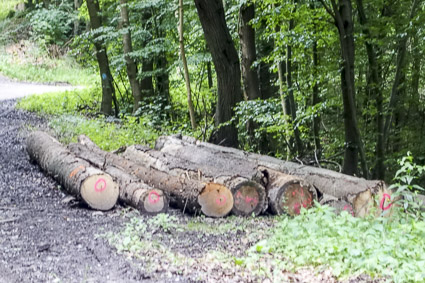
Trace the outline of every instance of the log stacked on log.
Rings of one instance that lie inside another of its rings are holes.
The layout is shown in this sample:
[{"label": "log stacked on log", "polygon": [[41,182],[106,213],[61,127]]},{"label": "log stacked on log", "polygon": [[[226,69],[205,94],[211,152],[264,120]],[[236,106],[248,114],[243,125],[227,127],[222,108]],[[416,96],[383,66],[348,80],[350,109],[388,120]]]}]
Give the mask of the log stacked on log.
[{"label": "log stacked on log", "polygon": [[58,181],[63,187],[69,193],[80,198],[92,208],[99,210],[109,210],[114,207],[117,201],[119,192],[117,184],[113,180],[111,176],[92,166],[88,162],[76,157],[56,140],[44,132],[37,131],[30,134],[26,142],[26,147],[31,160],[37,162],[44,171]]},{"label": "log stacked on log", "polygon": [[[103,158],[87,148],[84,144],[71,144],[67,147],[71,152],[98,168],[111,175],[119,186],[119,200],[124,203],[137,209],[144,214],[156,214],[166,212],[168,209],[169,203],[168,196],[161,190],[150,186],[142,182],[137,178],[129,174],[123,170],[113,165],[106,165]],[[90,141],[90,146],[97,147],[95,144]]]},{"label": "log stacked on log", "polygon": [[80,157],[102,168],[117,168],[135,177],[150,186],[163,190],[169,194],[171,203],[185,211],[192,213],[203,213],[208,216],[215,217],[222,217],[228,215],[233,206],[233,197],[230,190],[226,186],[210,182],[205,182],[173,175],[168,172],[161,171],[157,169],[136,163],[119,156],[115,154],[103,151],[99,148],[85,136],[80,136],[79,140],[80,144],[73,144],[69,146],[70,150],[75,153]]},{"label": "log stacked on log", "polygon": [[195,138],[172,136],[159,137],[154,148],[162,152],[199,163],[203,163],[211,160],[218,161],[213,165],[218,166],[230,162],[237,162],[241,164],[247,163],[284,173],[292,176],[296,176],[311,184],[322,194],[332,195],[338,199],[349,203],[355,215],[361,217],[369,214],[372,208],[376,208],[377,214],[385,213],[390,215],[392,206],[390,205],[391,199],[391,193],[386,187],[383,181],[369,181],[364,179],[346,175],[325,169],[312,167],[284,161],[274,158],[246,152],[235,149],[198,141]]},{"label": "log stacked on log", "polygon": [[123,154],[123,157],[140,165],[146,166],[161,171],[166,172],[171,175],[205,182],[212,182],[223,185],[231,190],[234,201],[232,211],[233,215],[244,216],[259,215],[267,209],[267,202],[265,189],[261,183],[264,176],[260,171],[247,167],[238,166],[238,164],[230,164],[224,167],[212,167],[207,164],[199,164],[186,160],[139,145],[135,145],[127,148]]}]

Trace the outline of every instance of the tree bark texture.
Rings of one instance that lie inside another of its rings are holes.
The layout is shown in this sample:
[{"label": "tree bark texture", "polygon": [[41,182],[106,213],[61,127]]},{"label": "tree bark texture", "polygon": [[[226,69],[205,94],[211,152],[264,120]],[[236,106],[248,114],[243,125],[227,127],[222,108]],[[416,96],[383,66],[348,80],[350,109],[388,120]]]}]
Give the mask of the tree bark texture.
[{"label": "tree bark texture", "polygon": [[[351,0],[339,0],[337,5],[336,0],[331,0],[332,10],[327,8],[328,12],[333,16],[337,28],[339,32],[339,38],[341,49],[342,68],[341,69],[341,85],[344,111],[343,113],[345,133],[345,148],[343,170],[344,173],[351,175],[357,174],[358,160],[359,153],[364,178],[368,178],[368,172],[363,144],[357,120],[357,113],[355,101],[355,90],[354,69],[355,55],[354,32],[353,34],[354,27]],[[325,1],[320,2],[327,7]]]},{"label": "tree bark texture", "polygon": [[157,141],[155,148],[165,153],[176,154],[183,148],[187,148],[192,145],[187,151],[191,152],[191,156],[201,156],[207,160],[214,156],[214,160],[221,160],[225,163],[236,164],[243,164],[247,163],[260,170],[263,167],[290,175],[299,177],[315,187],[321,195],[326,194],[334,196],[338,199],[347,201],[352,205],[356,216],[363,216],[369,213],[372,207],[376,207],[375,197],[380,200],[386,195],[391,196],[391,192],[388,191],[383,181],[371,181],[335,172],[330,170],[297,164],[296,163],[283,161],[272,157],[255,154],[198,141],[190,137],[182,137],[182,139],[175,137],[160,137]]},{"label": "tree bark texture", "polygon": [[244,95],[247,100],[254,100],[262,97],[261,96],[259,85],[259,81],[256,69],[252,67],[256,59],[255,32],[255,30],[249,22],[255,17],[255,5],[252,3],[249,4],[247,3],[242,5],[241,6],[239,12],[239,36],[241,55],[241,69],[242,73],[243,89]]},{"label": "tree bark texture", "polygon": [[208,183],[212,182],[224,185],[231,190],[234,201],[232,212],[235,215],[245,216],[258,215],[264,212],[267,208],[266,191],[262,184],[264,175],[259,171],[248,167],[216,167],[209,165],[214,163],[213,159],[208,163],[197,163],[148,148],[140,145],[127,147],[122,156],[127,159],[136,163],[168,173],[172,175]]},{"label": "tree bark texture", "polygon": [[80,139],[80,143],[83,144],[103,161],[103,167],[113,166],[122,170],[129,174],[134,176],[151,187],[160,189],[169,194],[171,204],[185,211],[196,214],[202,212],[207,216],[216,217],[223,217],[230,213],[233,206],[233,198],[229,189],[222,185],[214,183],[207,183],[182,176],[175,176],[167,172],[162,171],[133,162],[115,154],[103,151],[89,141],[83,135]]},{"label": "tree bark texture", "polygon": [[68,149],[78,157],[85,160],[94,166],[109,174],[119,186],[119,198],[120,202],[138,209],[142,214],[156,214],[165,212],[168,210],[169,202],[168,196],[161,190],[150,186],[142,182],[137,178],[129,174],[123,170],[113,165],[105,165],[103,157],[94,152],[89,148],[98,147],[90,141],[86,144],[87,138],[83,138],[83,143],[79,143],[69,144]]},{"label": "tree bark texture", "polygon": [[[229,121],[233,116],[233,109],[238,102],[242,101],[241,81],[241,75],[238,55],[226,24],[223,3],[221,0],[195,0],[195,4],[208,46],[211,53],[217,76],[217,84],[218,94],[215,118],[216,126]],[[237,134],[237,128],[233,125],[226,125],[218,128],[212,139],[214,143],[235,147],[238,145]]]},{"label": "tree bark texture", "polygon": [[57,180],[67,192],[80,198],[92,208],[99,210],[109,210],[113,208],[117,201],[119,193],[118,185],[113,180],[111,176],[98,169],[93,167],[85,161],[76,157],[56,140],[44,132],[37,131],[30,134],[27,139],[26,144],[27,150],[31,160],[36,161],[45,172]]},{"label": "tree bark texture", "polygon": [[192,130],[195,130],[196,128],[195,112],[192,100],[192,95],[190,83],[190,77],[187,63],[184,45],[184,13],[183,0],[179,0],[179,40],[180,50],[182,61],[184,72],[184,77],[186,85],[187,95],[188,106],[191,124]]},{"label": "tree bark texture", "polygon": [[[393,117],[395,112],[397,103],[399,98],[400,87],[405,76],[404,69],[406,61],[407,44],[411,33],[407,32],[400,40],[398,47],[397,57],[396,72],[393,83],[390,98],[388,105],[388,109],[387,114],[385,118],[385,122],[383,132],[383,142],[385,146],[388,142],[390,130],[393,121]],[[409,19],[412,20],[415,14],[417,6],[421,0],[414,0],[410,12]]]},{"label": "tree bark texture", "polygon": [[113,79],[110,70],[109,65],[109,61],[107,56],[106,49],[105,45],[103,41],[100,37],[100,33],[96,30],[102,27],[101,17],[99,15],[100,9],[98,0],[88,0],[86,1],[89,14],[91,27],[92,31],[96,34],[94,38],[94,43],[96,50],[96,56],[99,68],[101,78],[102,88],[102,96],[101,107],[100,111],[106,115],[112,115],[112,104],[115,91],[113,84]]},{"label": "tree bark texture", "polygon": [[140,104],[142,97],[140,85],[137,79],[138,70],[136,62],[132,59],[130,54],[133,52],[132,42],[130,28],[128,8],[127,4],[127,0],[120,0],[121,18],[121,24],[123,31],[123,40],[124,58],[125,58],[127,74],[129,81],[134,100],[133,103],[133,113],[135,113],[140,106]]},{"label": "tree bark texture", "polygon": [[[182,140],[170,137],[161,137],[156,146],[162,153],[174,156],[181,160],[187,160],[199,167],[205,164],[214,168],[219,168],[220,171],[231,173],[232,176],[244,176],[249,179],[259,182],[266,187],[267,195],[272,214],[273,213],[278,214],[287,213],[291,215],[298,212],[301,207],[310,208],[313,204],[313,200],[317,199],[317,194],[315,188],[301,178],[296,178],[275,170],[261,166],[251,161],[242,159],[233,155],[207,148],[207,147],[202,148]],[[242,199],[254,198],[251,195],[246,198],[244,194],[238,192],[234,195],[235,203]]]},{"label": "tree bark texture", "polygon": [[374,177],[380,179],[385,179],[385,168],[384,164],[385,158],[385,146],[383,137],[384,127],[383,97],[381,89],[382,85],[382,80],[379,71],[379,64],[377,60],[377,48],[372,42],[370,31],[368,27],[368,20],[364,11],[363,0],[356,0],[359,19],[363,32],[366,36],[365,46],[368,58],[369,70],[368,89],[376,100],[377,116],[377,132],[376,155],[376,163],[374,173]]}]

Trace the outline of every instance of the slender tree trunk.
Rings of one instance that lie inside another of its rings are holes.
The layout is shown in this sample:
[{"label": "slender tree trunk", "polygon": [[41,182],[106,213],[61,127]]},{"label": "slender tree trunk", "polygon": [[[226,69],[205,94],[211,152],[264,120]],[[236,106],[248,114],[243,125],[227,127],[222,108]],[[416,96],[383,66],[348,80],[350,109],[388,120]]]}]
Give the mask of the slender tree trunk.
[{"label": "slender tree trunk", "polygon": [[[246,3],[241,6],[239,12],[239,37],[241,56],[241,68],[244,96],[246,100],[255,100],[261,97],[257,72],[253,67],[253,63],[255,62],[256,58],[255,29],[251,26],[250,22],[255,16],[255,5],[252,3]],[[259,126],[252,120],[247,121],[247,130],[251,144],[255,143],[255,130]]]},{"label": "slender tree trunk", "polygon": [[133,113],[135,113],[139,107],[142,97],[140,86],[139,81],[138,83],[137,77],[138,71],[136,62],[131,58],[129,54],[133,53],[131,34],[130,30],[129,17],[127,4],[127,0],[120,0],[121,7],[121,19],[122,29],[124,30],[123,37],[123,41],[124,57],[125,57],[127,73],[134,100],[133,109]]},{"label": "slender tree trunk", "polygon": [[363,144],[357,120],[357,114],[355,100],[355,86],[354,73],[355,51],[354,36],[353,31],[354,25],[353,21],[351,0],[339,0],[338,4],[333,0],[331,0],[332,8],[329,8],[324,0],[320,0],[322,4],[335,20],[335,24],[339,32],[339,38],[341,49],[342,68],[341,69],[341,85],[344,111],[343,113],[345,133],[345,148],[343,170],[345,174],[353,175],[357,174],[358,155],[360,154],[362,170],[364,177],[368,178],[368,171]]},{"label": "slender tree trunk", "polygon": [[197,129],[196,128],[196,124],[194,106],[193,106],[191,90],[190,83],[190,79],[185,52],[184,45],[184,17],[183,0],[179,0],[179,38],[180,50],[184,71],[184,76],[186,84],[187,94],[188,105],[191,124],[193,130]]},{"label": "slender tree trunk", "polygon": [[[298,127],[296,127],[294,123],[296,119],[296,109],[297,107],[295,102],[294,95],[292,77],[292,70],[293,72],[292,63],[292,48],[291,44],[287,45],[286,68],[286,74],[287,94],[287,98],[289,103],[290,117],[290,121],[292,125],[294,132],[295,145],[295,149],[298,155],[302,157],[303,149],[303,145],[300,137],[300,133]],[[290,19],[289,24],[289,30],[290,32],[295,28],[295,23],[293,19]],[[296,6],[297,1],[293,2]],[[293,11],[295,13],[295,7]]]},{"label": "slender tree trunk", "polygon": [[157,76],[156,77],[156,82],[158,94],[159,95],[167,99],[167,101],[170,101],[169,84],[169,73],[167,69],[168,67],[168,63],[167,61],[165,52],[162,52],[159,56],[156,61],[156,70],[160,70]]},{"label": "slender tree trunk", "polygon": [[377,115],[377,132],[376,155],[376,163],[374,173],[374,178],[384,179],[385,175],[385,168],[384,164],[385,158],[385,147],[383,137],[384,124],[383,95],[381,88],[382,84],[382,80],[379,71],[379,65],[377,59],[376,46],[371,43],[372,40],[368,26],[368,21],[363,5],[363,0],[356,0],[359,19],[363,32],[366,36],[365,46],[367,52],[369,68],[368,90],[371,92],[372,96],[376,101]]},{"label": "slender tree trunk", "polygon": [[[407,32],[401,39],[398,46],[397,63],[396,68],[396,72],[392,87],[389,104],[388,105],[388,114],[386,115],[384,128],[383,135],[383,140],[384,144],[388,144],[389,132],[391,127],[396,105],[399,97],[399,90],[404,74],[404,70],[406,59],[407,44],[409,39],[410,34]],[[414,17],[416,9],[418,5],[421,0],[414,0],[411,9],[409,17],[411,20]]]},{"label": "slender tree trunk", "polygon": [[154,90],[152,76],[151,74],[147,75],[146,74],[147,73],[152,73],[153,69],[153,63],[152,59],[143,59],[142,62],[142,74],[145,74],[143,78],[140,83],[142,97],[150,97],[154,95]]},{"label": "slender tree trunk", "polygon": [[[74,24],[73,30],[73,34],[74,36],[78,35],[79,28],[80,24],[80,21],[78,17],[76,17],[73,24]],[[81,5],[81,0],[74,0],[74,8],[77,13]],[[32,3],[32,1],[28,1],[28,3]],[[33,4],[32,5],[33,7]]]},{"label": "slender tree trunk", "polygon": [[256,59],[255,30],[249,22],[255,17],[255,6],[252,2],[251,4],[245,4],[241,5],[239,12],[239,37],[241,53],[241,64],[243,87],[244,95],[247,100],[253,100],[257,99],[261,97],[259,85],[259,80],[255,69],[253,69],[253,64]]},{"label": "slender tree trunk", "polygon": [[412,93],[412,97],[410,105],[412,106],[413,110],[413,115],[415,115],[416,116],[419,110],[420,99],[419,92],[419,88],[421,73],[421,68],[422,56],[419,45],[419,38],[420,37],[416,36],[413,38],[412,51],[412,68],[411,73],[412,71],[411,85]]},{"label": "slender tree trunk", "polygon": [[[225,19],[223,4],[221,0],[195,0],[195,3],[208,46],[211,52],[217,76],[217,81],[218,97],[216,109],[215,120],[217,126],[223,123],[230,121],[234,113],[233,108],[242,100],[241,81],[241,73],[238,55],[229,32]],[[238,146],[237,133],[237,128],[233,125],[227,125],[218,128],[212,140],[213,142],[234,147]]]},{"label": "slender tree trunk", "polygon": [[99,2],[96,0],[88,0],[86,1],[90,19],[91,29],[96,32],[94,40],[94,44],[96,49],[96,56],[99,68],[101,78],[102,86],[102,97],[100,113],[101,112],[106,115],[112,115],[112,102],[115,90],[113,84],[113,79],[110,70],[109,65],[109,61],[107,56],[106,49],[105,45],[99,34],[96,30],[102,27],[101,19],[99,15],[98,16],[100,10],[99,6]]},{"label": "slender tree trunk", "polygon": [[[312,104],[314,106],[320,103],[318,78],[319,74],[318,75],[319,59],[317,45],[317,41],[313,41],[313,59],[314,77]],[[319,115],[315,115],[313,119],[313,132],[315,148],[317,158],[320,159],[322,150],[320,139],[320,117]]]}]

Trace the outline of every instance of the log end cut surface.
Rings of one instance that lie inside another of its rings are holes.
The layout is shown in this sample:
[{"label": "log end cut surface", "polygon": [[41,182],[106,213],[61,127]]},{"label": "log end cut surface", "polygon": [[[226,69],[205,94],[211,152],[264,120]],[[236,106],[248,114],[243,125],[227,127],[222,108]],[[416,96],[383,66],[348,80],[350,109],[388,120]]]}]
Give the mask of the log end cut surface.
[{"label": "log end cut surface", "polygon": [[164,193],[162,190],[156,189],[152,189],[147,193],[139,200],[139,204],[138,206],[141,211],[147,214],[156,214],[166,212],[168,209],[169,203],[168,198]]},{"label": "log end cut surface", "polygon": [[201,210],[205,215],[213,217],[223,217],[230,213],[233,207],[234,203],[233,197],[231,191],[225,186],[219,184],[213,183],[208,183],[205,187],[201,194],[198,197],[198,202],[201,207]]},{"label": "log end cut surface", "polygon": [[112,209],[117,201],[119,194],[119,189],[116,183],[112,179],[109,175],[105,174],[100,174],[98,175],[93,175],[85,179],[81,187],[81,196],[88,205],[94,209],[103,210],[108,210]]},{"label": "log end cut surface", "polygon": [[286,184],[278,193],[275,200],[270,201],[271,209],[273,213],[278,214],[286,213],[290,215],[299,215],[302,208],[308,209],[314,205],[314,200],[318,198],[314,193],[310,186],[306,185],[302,185],[299,181],[295,181]]},{"label": "log end cut surface", "polygon": [[232,189],[233,197],[235,201],[232,211],[234,215],[243,216],[251,216],[253,213],[256,217],[267,209],[267,201],[265,188],[261,185],[255,182],[251,181],[246,181],[239,184],[234,188]]}]

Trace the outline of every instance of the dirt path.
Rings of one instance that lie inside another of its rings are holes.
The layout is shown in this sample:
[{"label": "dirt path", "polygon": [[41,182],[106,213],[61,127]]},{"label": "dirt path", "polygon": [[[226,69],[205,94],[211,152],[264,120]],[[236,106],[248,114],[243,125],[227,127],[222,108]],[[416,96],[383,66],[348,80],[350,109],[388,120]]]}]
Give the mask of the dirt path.
[{"label": "dirt path", "polygon": [[58,91],[65,90],[70,90],[76,87],[65,85],[47,85],[32,83],[17,82],[5,77],[0,75],[0,100],[4,100],[18,98],[32,94],[40,94],[48,92]]}]

